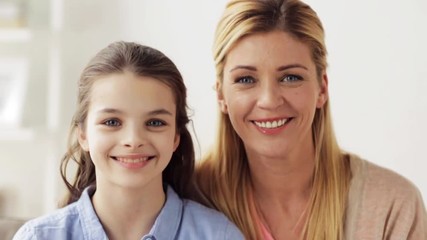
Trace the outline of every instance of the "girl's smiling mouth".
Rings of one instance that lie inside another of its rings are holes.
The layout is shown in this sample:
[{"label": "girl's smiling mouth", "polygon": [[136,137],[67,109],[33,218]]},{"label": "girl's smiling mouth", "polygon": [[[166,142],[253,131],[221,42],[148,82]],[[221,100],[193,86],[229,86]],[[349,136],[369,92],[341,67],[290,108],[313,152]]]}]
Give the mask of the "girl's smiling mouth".
[{"label": "girl's smiling mouth", "polygon": [[148,162],[149,161],[155,158],[155,156],[153,155],[149,156],[145,155],[133,155],[131,156],[111,156],[112,159],[118,162],[118,163],[126,168],[132,168],[130,169],[140,168],[144,167]]}]

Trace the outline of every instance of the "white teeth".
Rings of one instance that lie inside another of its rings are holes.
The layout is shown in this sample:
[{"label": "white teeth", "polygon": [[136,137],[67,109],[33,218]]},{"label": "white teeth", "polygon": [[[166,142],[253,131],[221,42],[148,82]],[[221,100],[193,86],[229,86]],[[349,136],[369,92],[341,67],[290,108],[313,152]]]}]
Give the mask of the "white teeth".
[{"label": "white teeth", "polygon": [[270,129],[280,127],[284,125],[284,124],[289,120],[285,118],[285,119],[278,120],[274,121],[270,121],[262,122],[254,121],[257,126],[263,128],[268,128]]},{"label": "white teeth", "polygon": [[277,121],[274,121],[272,124],[272,128],[276,128],[278,125]]},{"label": "white teeth", "polygon": [[149,160],[148,159],[148,157],[138,158],[134,159],[119,157],[116,158],[116,159],[121,162],[126,163],[137,163],[145,161]]}]

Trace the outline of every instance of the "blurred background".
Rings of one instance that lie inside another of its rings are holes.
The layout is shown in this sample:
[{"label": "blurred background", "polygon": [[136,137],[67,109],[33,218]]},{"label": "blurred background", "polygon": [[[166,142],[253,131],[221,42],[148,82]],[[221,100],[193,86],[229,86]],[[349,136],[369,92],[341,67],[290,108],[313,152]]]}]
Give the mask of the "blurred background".
[{"label": "blurred background", "polygon": [[[136,0],[85,1],[81,0],[0,0],[0,216],[24,219],[32,218],[54,210],[65,189],[59,174],[59,162],[65,150],[69,125],[75,107],[76,95],[76,83],[83,68],[94,54],[115,40],[136,41],[159,49],[171,58],[181,71],[187,84],[194,129],[197,140],[197,157],[207,150],[215,137],[216,111],[217,106],[213,89],[215,74],[211,51],[214,29],[227,0],[160,0],[156,1]],[[329,66],[330,96],[336,133],[343,148],[373,162],[396,171],[412,181],[420,190],[427,204],[427,158],[425,152],[427,148],[427,13],[427,0],[392,1],[380,0],[347,1],[335,0],[307,0],[323,21],[329,53]]]}]

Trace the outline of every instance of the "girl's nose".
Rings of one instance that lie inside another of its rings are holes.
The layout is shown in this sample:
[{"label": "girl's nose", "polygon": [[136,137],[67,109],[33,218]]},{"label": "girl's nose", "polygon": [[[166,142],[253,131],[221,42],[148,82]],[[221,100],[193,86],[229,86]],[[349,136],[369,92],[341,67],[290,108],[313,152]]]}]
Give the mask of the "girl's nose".
[{"label": "girl's nose", "polygon": [[145,140],[143,136],[144,135],[143,131],[141,127],[133,126],[128,126],[124,132],[123,141],[123,145],[126,147],[135,149],[143,146]]}]

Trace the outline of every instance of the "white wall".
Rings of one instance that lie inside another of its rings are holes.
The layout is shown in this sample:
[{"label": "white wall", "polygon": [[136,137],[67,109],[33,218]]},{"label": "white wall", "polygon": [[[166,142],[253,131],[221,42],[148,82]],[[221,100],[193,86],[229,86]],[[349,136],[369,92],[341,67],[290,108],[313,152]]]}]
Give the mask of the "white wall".
[{"label": "white wall", "polygon": [[[194,127],[200,144],[198,154],[207,149],[215,137],[216,111],[215,93],[212,88],[215,81],[214,65],[211,55],[211,49],[215,27],[227,0],[188,0],[182,1],[166,0],[150,1],[130,0],[100,1],[83,1],[45,0],[44,3],[53,2],[62,3],[62,29],[51,35],[48,30],[39,31],[35,38],[42,47],[31,51],[29,46],[13,45],[20,55],[26,48],[36,66],[30,67],[31,89],[26,105],[25,124],[35,130],[32,139],[7,141],[0,138],[0,215],[30,218],[52,210],[60,195],[60,181],[58,171],[59,160],[65,149],[66,133],[75,102],[76,82],[81,70],[93,54],[110,42],[119,39],[136,41],[158,48],[174,60],[184,77],[188,87],[190,106],[193,110]],[[306,0],[318,13],[324,24],[329,55],[329,70],[330,92],[335,129],[341,146],[373,162],[397,171],[415,183],[421,191],[427,204],[427,159],[423,151],[427,144],[425,137],[427,133],[427,93],[427,44],[427,2],[423,0],[389,1],[385,0],[355,1],[325,0]],[[45,79],[49,74],[49,58],[46,54],[51,48],[50,43],[42,43],[43,38],[53,41],[58,48],[59,68],[57,88],[61,95],[54,94],[58,105],[48,103],[45,95],[50,91]],[[49,130],[48,124],[49,112],[57,113],[55,128]],[[9,46],[0,42],[0,56],[11,53]],[[44,20],[49,7],[39,11]]]}]

